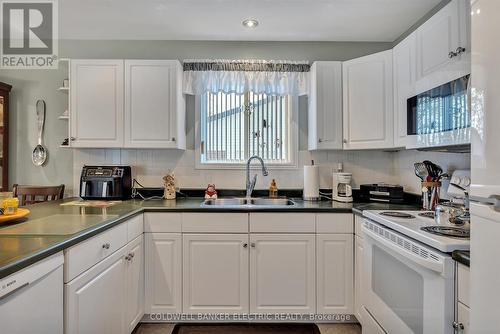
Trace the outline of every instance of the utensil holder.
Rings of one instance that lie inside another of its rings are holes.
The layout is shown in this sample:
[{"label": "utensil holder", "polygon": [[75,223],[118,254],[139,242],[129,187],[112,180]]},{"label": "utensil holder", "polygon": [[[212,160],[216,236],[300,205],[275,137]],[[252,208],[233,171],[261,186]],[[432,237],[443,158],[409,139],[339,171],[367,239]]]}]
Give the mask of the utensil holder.
[{"label": "utensil holder", "polygon": [[430,211],[434,211],[439,201],[441,182],[429,181],[423,181],[422,184],[422,206],[424,210]]}]

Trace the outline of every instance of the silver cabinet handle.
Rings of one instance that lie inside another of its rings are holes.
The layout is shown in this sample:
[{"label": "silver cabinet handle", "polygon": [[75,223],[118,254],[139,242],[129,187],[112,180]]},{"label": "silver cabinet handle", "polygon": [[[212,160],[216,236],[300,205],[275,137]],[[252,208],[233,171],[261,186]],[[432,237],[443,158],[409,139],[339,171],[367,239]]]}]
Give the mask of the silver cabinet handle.
[{"label": "silver cabinet handle", "polygon": [[76,137],[70,137],[70,141],[75,141],[76,139]]},{"label": "silver cabinet handle", "polygon": [[318,140],[319,144],[320,143],[323,141],[320,137]]},{"label": "silver cabinet handle", "polygon": [[251,244],[250,244],[252,248],[256,248],[256,244],[252,242]]},{"label": "silver cabinet handle", "polygon": [[135,254],[133,252],[129,253],[126,257],[125,255],[125,260],[129,261],[130,262],[133,258]]},{"label": "silver cabinet handle", "polygon": [[448,55],[449,58],[451,59],[457,56],[459,54],[453,51],[450,51]]},{"label": "silver cabinet handle", "polygon": [[173,136],[171,140],[174,142],[176,141],[176,138],[174,137]]},{"label": "silver cabinet handle", "polygon": [[110,243],[106,243],[102,245],[102,248],[105,249],[109,249],[110,247]]},{"label": "silver cabinet handle", "polygon": [[464,330],[464,328],[465,328],[463,324],[456,321],[454,321],[453,324],[453,328],[456,330]]},{"label": "silver cabinet handle", "polygon": [[466,50],[466,48],[462,47],[458,47],[455,52],[458,54],[456,55],[459,55],[465,52]]},{"label": "silver cabinet handle", "polygon": [[347,139],[343,139],[343,143],[346,144],[348,142]]},{"label": "silver cabinet handle", "polygon": [[248,243],[243,243],[243,248],[247,248],[248,247]]}]

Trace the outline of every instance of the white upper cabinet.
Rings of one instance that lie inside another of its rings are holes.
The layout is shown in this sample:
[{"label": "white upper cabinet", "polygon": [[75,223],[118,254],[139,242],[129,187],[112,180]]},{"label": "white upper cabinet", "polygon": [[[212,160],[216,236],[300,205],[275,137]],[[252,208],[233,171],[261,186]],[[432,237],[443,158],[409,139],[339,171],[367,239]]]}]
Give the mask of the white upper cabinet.
[{"label": "white upper cabinet", "polygon": [[108,148],[120,147],[133,148],[168,148],[185,149],[185,101],[182,91],[182,66],[178,60],[109,60],[89,59],[89,60],[71,60],[70,123],[71,147]]},{"label": "white upper cabinet", "polygon": [[344,143],[343,148],[348,150],[355,149],[384,149],[393,147],[393,104],[392,49],[348,61],[343,63],[343,129]]},{"label": "white upper cabinet", "polygon": [[308,100],[308,150],[342,149],[342,62],[334,61],[319,61],[313,63],[310,70],[310,90]]},{"label": "white upper cabinet", "polygon": [[469,0],[453,0],[416,30],[417,48],[417,79],[416,86],[417,94],[470,73],[470,7]]},{"label": "white upper cabinet", "polygon": [[182,67],[179,61],[175,60],[125,60],[125,67],[125,147],[148,148],[174,148],[185,149],[185,101],[182,92]]},{"label": "white upper cabinet", "polygon": [[407,123],[407,99],[415,96],[416,66],[416,34],[412,34],[394,47],[393,52],[394,99],[394,147],[406,147]]},{"label": "white upper cabinet", "polygon": [[76,147],[122,147],[123,141],[123,60],[72,60],[71,64],[70,129],[72,140],[71,146]]}]

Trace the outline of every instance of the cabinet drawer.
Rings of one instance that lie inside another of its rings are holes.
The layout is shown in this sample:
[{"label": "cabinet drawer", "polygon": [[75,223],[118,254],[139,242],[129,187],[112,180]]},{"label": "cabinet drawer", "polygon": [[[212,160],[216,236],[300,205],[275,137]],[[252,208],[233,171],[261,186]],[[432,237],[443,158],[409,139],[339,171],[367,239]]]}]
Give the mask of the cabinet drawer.
[{"label": "cabinet drawer", "polygon": [[110,255],[127,243],[127,224],[123,223],[91,238],[80,243],[65,250],[65,263],[64,282],[68,282],[86,270]]},{"label": "cabinet drawer", "polygon": [[316,233],[330,233],[353,234],[353,214],[343,214],[339,213],[335,214],[325,214],[316,214]]},{"label": "cabinet drawer", "polygon": [[250,232],[255,233],[315,233],[315,213],[250,213]]},{"label": "cabinet drawer", "polygon": [[144,232],[153,232],[164,232],[169,233],[181,232],[182,214],[180,213],[144,213]]},{"label": "cabinet drawer", "polygon": [[362,231],[362,226],[364,219],[364,217],[359,215],[354,215],[354,229],[355,235],[361,237],[359,238],[363,238]]},{"label": "cabinet drawer", "polygon": [[143,214],[139,215],[129,219],[127,223],[127,241],[129,242],[133,240],[143,233],[144,228],[143,219]]},{"label": "cabinet drawer", "polygon": [[459,263],[458,266],[458,273],[457,278],[458,282],[458,300],[465,305],[469,307],[470,307],[470,269],[467,267]]},{"label": "cabinet drawer", "polygon": [[246,213],[184,213],[182,219],[182,232],[189,233],[248,233],[248,214]]}]

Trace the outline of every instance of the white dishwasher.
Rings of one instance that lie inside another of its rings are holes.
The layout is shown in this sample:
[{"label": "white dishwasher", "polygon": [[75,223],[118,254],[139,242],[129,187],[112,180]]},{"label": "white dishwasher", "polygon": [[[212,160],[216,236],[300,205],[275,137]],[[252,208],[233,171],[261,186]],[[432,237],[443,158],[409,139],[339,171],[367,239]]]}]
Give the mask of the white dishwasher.
[{"label": "white dishwasher", "polygon": [[0,332],[12,334],[26,334],[30,333],[47,334],[63,334],[63,266],[64,258],[62,252],[51,256],[0,280]]}]

